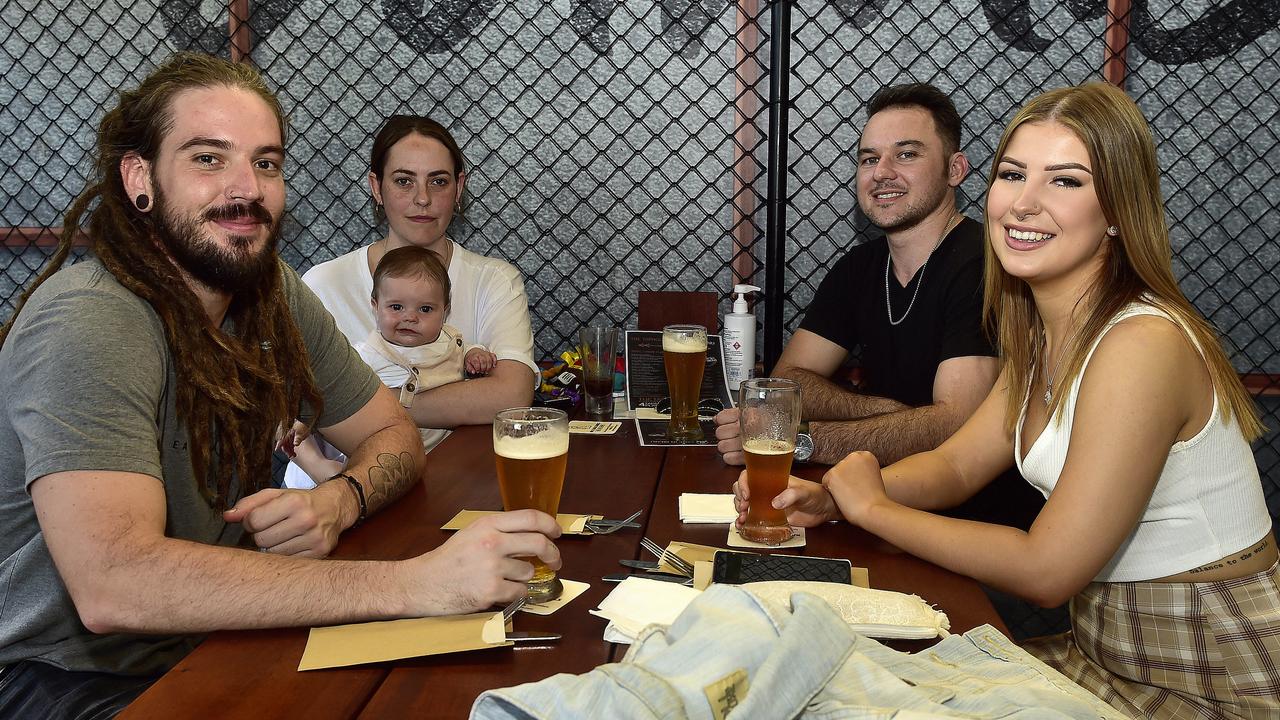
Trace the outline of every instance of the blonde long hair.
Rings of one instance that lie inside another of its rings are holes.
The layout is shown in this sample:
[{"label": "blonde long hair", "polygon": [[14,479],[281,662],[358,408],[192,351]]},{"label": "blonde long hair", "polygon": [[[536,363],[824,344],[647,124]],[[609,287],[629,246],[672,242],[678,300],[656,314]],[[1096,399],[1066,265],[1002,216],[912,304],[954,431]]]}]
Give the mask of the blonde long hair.
[{"label": "blonde long hair", "polygon": [[[1066,348],[1058,387],[1069,387],[1082,371],[1087,353],[1113,316],[1143,296],[1178,322],[1205,358],[1225,419],[1235,418],[1247,440],[1256,439],[1263,431],[1256,409],[1221,347],[1216,331],[1184,297],[1171,270],[1171,248],[1165,219],[1155,148],[1147,121],[1133,101],[1122,90],[1105,83],[1090,83],[1042,93],[1021,109],[1006,128],[995,152],[987,192],[996,178],[998,166],[1016,129],[1028,123],[1055,123],[1071,130],[1088,152],[1099,202],[1107,222],[1120,230],[1106,245],[1104,267],[1078,303],[1085,319]],[[1005,272],[987,239],[985,250],[984,322],[998,340],[1010,384],[1006,407],[1006,430],[1012,433],[1044,348],[1044,326],[1027,283]],[[1065,393],[1057,393],[1048,409],[1052,418],[1059,414]],[[992,217],[986,215],[986,227],[992,227]]]}]

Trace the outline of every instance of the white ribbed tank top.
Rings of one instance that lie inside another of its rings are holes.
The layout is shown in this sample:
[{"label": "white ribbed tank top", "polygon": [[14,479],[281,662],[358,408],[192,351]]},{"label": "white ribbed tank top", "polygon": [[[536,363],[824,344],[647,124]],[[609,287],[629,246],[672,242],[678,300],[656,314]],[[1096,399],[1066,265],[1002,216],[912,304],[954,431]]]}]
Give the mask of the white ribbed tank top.
[{"label": "white ribbed tank top", "polygon": [[[1244,549],[1260,540],[1271,528],[1256,462],[1235,420],[1225,423],[1216,392],[1212,412],[1205,426],[1193,438],[1173,444],[1151,498],[1136,527],[1095,579],[1100,582],[1121,582],[1146,580],[1183,572]],[[1162,310],[1144,303],[1133,303],[1111,320],[1089,350],[1083,368],[1068,389],[1058,421],[1052,420],[1023,459],[1022,430],[1029,398],[1024,401],[1015,431],[1015,460],[1022,475],[1047,498],[1053,490],[1065,463],[1079,390],[1087,365],[1103,336],[1120,321],[1139,315],[1154,315],[1178,322]]]}]

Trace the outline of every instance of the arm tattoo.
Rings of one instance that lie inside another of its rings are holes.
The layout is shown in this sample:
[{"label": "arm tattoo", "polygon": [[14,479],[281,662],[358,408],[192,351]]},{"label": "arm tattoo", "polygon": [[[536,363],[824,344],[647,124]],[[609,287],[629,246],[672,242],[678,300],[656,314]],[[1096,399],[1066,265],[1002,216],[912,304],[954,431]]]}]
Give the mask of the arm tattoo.
[{"label": "arm tattoo", "polygon": [[418,473],[412,457],[407,451],[399,454],[389,453],[379,453],[377,457],[378,464],[368,469],[369,490],[368,497],[369,513],[402,494],[418,480]]}]

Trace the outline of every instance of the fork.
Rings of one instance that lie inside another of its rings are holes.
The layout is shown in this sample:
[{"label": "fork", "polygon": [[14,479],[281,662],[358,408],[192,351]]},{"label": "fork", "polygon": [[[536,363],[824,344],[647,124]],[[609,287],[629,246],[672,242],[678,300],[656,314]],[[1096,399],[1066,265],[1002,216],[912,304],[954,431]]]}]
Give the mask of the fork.
[{"label": "fork", "polygon": [[620,521],[587,520],[586,526],[593,534],[600,535],[609,534],[615,532],[630,523],[638,517],[643,510],[636,511],[628,517]]},{"label": "fork", "polygon": [[673,552],[669,552],[663,547],[646,537],[642,537],[641,544],[647,551],[659,557],[660,561],[664,560],[672,567],[681,574],[691,577],[694,575],[694,568],[690,563],[677,555]]},{"label": "fork", "polygon": [[515,614],[527,604],[527,595],[522,595],[503,609],[502,613],[504,622],[510,621]]}]

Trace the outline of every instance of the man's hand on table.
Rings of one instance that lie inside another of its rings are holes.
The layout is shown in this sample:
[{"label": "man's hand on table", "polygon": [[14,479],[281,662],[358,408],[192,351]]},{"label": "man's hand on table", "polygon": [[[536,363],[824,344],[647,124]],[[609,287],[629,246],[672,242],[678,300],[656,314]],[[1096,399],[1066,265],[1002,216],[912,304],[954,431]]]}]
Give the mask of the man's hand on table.
[{"label": "man's hand on table", "polygon": [[740,466],[746,464],[740,436],[739,409],[735,408],[728,408],[718,413],[714,418],[716,426],[717,450],[725,464]]},{"label": "man's hand on table", "polygon": [[351,509],[344,507],[344,501],[355,504],[354,496],[344,482],[324,482],[313,490],[265,489],[241,499],[234,508],[223,513],[225,522],[240,522],[258,547],[277,554],[319,558],[327,556],[337,544],[340,533],[355,521],[354,515],[347,519]]},{"label": "man's hand on table", "polygon": [[[788,480],[788,487],[772,499],[772,507],[786,511],[787,520],[790,525],[801,527],[813,527],[829,521],[842,519],[842,515],[832,496],[822,484],[791,476]],[[740,528],[746,519],[749,495],[745,470],[733,486],[735,507],[739,514],[736,523]]]},{"label": "man's hand on table", "polygon": [[413,569],[404,581],[408,606],[406,616],[422,616],[476,612],[497,604],[510,602],[527,592],[526,584],[534,572],[532,563],[517,558],[536,556],[555,571],[561,567],[560,555],[552,540],[561,534],[560,526],[552,516],[533,510],[522,510],[486,516],[459,531],[437,549],[405,562]]}]

